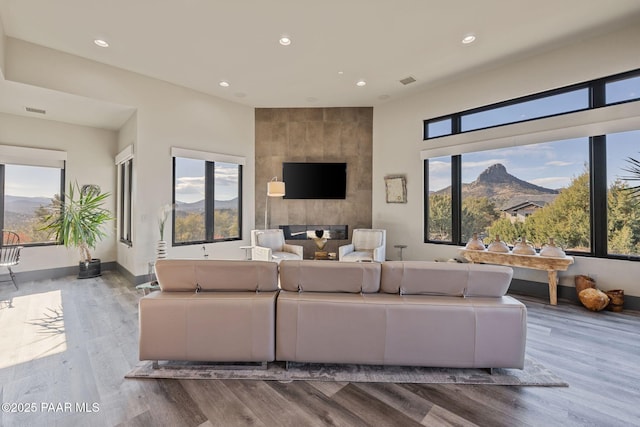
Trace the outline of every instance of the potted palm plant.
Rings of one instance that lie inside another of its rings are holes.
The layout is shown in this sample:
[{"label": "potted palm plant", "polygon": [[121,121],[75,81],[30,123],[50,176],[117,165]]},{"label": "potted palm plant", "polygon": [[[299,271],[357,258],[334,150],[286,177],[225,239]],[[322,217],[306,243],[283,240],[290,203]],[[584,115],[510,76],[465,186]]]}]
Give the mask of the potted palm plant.
[{"label": "potted palm plant", "polygon": [[78,278],[87,278],[99,276],[101,272],[101,261],[92,257],[91,250],[95,248],[96,244],[107,235],[102,226],[113,218],[109,210],[105,209],[103,205],[110,193],[101,193],[100,188],[94,185],[86,185],[80,188],[77,182],[69,184],[69,189],[64,198],[64,202],[55,199],[49,214],[45,219],[44,230],[48,230],[54,235],[56,240],[68,247],[73,246],[79,248],[80,256]]},{"label": "potted palm plant", "polygon": [[[625,181],[636,182],[640,181],[640,160],[630,157],[627,160],[629,166],[622,169],[631,174],[631,175],[625,177]],[[640,198],[640,184],[628,187],[628,190],[634,198]]]}]

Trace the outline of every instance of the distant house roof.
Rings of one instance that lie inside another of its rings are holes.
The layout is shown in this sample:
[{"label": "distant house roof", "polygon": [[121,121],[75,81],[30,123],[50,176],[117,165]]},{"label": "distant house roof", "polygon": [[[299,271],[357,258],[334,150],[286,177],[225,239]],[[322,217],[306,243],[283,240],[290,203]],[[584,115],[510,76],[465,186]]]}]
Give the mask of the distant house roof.
[{"label": "distant house roof", "polygon": [[529,200],[522,202],[512,206],[506,206],[502,208],[502,211],[516,211],[521,210],[524,208],[532,206],[537,208],[541,208],[545,206],[549,202],[539,201],[527,201]]},{"label": "distant house roof", "polygon": [[517,211],[530,206],[537,208],[541,208],[552,202],[558,195],[536,195],[532,197],[516,197],[511,199],[503,205],[500,210],[504,212],[510,211],[509,212]]}]

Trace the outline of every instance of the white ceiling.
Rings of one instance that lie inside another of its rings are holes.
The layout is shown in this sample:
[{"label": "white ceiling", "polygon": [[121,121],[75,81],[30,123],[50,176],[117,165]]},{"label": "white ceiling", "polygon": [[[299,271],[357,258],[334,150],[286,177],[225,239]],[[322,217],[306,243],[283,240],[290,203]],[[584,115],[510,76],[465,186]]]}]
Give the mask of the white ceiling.
[{"label": "white ceiling", "polygon": [[[375,106],[420,90],[444,80],[520,58],[636,22],[640,16],[640,0],[270,0],[107,0],[0,0],[0,14],[6,35],[184,86],[249,106],[267,107]],[[464,46],[460,41],[467,33],[475,33],[477,42]],[[280,46],[277,41],[284,33],[294,40],[290,47]],[[92,44],[95,38],[103,38],[111,44],[106,50]],[[418,80],[406,87],[398,81],[409,75]],[[367,86],[357,88],[355,84],[358,79],[366,80]],[[232,85],[224,89],[217,84],[223,79]],[[4,97],[6,81],[0,88],[0,94]]]}]

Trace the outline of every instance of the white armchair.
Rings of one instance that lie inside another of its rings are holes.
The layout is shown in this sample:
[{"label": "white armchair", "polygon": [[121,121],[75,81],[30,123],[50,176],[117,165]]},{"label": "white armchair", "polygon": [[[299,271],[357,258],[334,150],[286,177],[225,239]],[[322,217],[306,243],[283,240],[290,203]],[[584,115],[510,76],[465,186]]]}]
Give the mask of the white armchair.
[{"label": "white armchair", "polygon": [[281,229],[270,229],[268,230],[252,230],[251,234],[252,260],[274,261],[279,263],[282,259],[294,259],[299,260],[303,259],[303,246],[293,245],[285,243],[284,234]]},{"label": "white armchair", "polygon": [[380,229],[353,229],[352,242],[353,243],[339,247],[338,254],[340,261],[346,261],[357,262],[366,261],[385,262],[386,230]]}]

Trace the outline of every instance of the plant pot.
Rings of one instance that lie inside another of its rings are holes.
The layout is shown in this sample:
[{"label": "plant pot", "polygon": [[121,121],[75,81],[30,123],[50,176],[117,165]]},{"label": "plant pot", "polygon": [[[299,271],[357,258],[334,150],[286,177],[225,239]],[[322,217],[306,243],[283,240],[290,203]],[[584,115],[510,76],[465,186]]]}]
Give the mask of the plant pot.
[{"label": "plant pot", "polygon": [[92,259],[91,262],[85,262],[83,261],[79,262],[79,267],[78,278],[81,279],[97,277],[101,275],[101,263],[100,259]]}]

